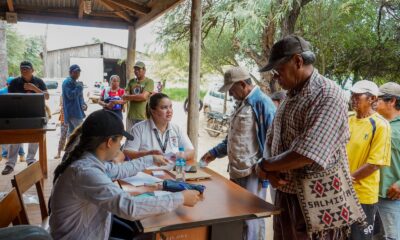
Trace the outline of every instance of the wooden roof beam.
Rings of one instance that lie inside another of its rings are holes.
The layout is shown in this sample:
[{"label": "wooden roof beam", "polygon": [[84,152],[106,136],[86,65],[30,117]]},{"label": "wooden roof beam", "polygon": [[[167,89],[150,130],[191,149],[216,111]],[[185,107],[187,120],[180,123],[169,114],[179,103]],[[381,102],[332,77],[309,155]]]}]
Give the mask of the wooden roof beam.
[{"label": "wooden roof beam", "polygon": [[146,6],[135,3],[130,1],[124,0],[113,0],[111,1],[117,4],[122,7],[127,8],[140,14],[146,14],[150,13],[151,10],[152,9]]},{"label": "wooden roof beam", "polygon": [[183,1],[184,0],[162,0],[158,1],[152,1],[151,11],[147,14],[146,15],[139,18],[135,25],[136,29],[138,29],[142,27],[150,22],[160,16],[167,11],[171,10]]},{"label": "wooden roof beam", "polygon": [[83,18],[84,10],[84,4],[83,0],[79,0],[79,7],[78,14],[78,18],[81,19]]},{"label": "wooden roof beam", "polygon": [[121,18],[128,22],[132,24],[134,24],[134,19],[129,15],[125,12],[124,11],[120,6],[109,0],[100,0],[99,2],[105,7],[110,10],[112,11],[116,11],[114,13]]},{"label": "wooden roof beam", "polygon": [[7,0],[7,5],[10,12],[14,12],[14,9],[13,0]]}]

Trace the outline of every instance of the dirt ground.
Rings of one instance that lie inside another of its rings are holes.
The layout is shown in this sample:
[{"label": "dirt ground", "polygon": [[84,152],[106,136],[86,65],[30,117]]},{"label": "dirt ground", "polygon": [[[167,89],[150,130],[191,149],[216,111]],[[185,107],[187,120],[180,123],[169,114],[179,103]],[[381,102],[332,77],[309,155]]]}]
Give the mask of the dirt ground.
[{"label": "dirt ground", "polygon": [[[198,161],[201,156],[211,148],[221,142],[225,136],[221,135],[217,137],[210,137],[204,129],[206,122],[203,112],[201,112],[200,115],[199,141],[198,158]],[[58,142],[60,134],[60,130],[58,126],[56,131],[47,132],[47,151],[49,170],[49,178],[51,175],[60,160],[53,159],[57,152]],[[187,116],[183,109],[183,102],[173,102],[174,113],[172,122],[173,122],[183,127],[186,132],[187,121]],[[18,161],[15,170],[12,174],[5,176],[0,175],[0,192],[7,192],[11,187],[10,180],[14,174],[25,168],[26,163]],[[228,178],[227,168],[228,158],[221,158],[223,159],[218,159],[208,165],[211,169]],[[54,113],[57,108],[58,101],[59,96],[52,95],[50,99],[49,104]],[[267,240],[272,239],[272,231],[271,218],[268,218],[266,222],[267,227],[266,232]],[[92,112],[101,108],[98,104],[89,104],[87,114]],[[50,196],[51,186],[51,181],[45,186],[46,197]],[[57,114],[52,116],[51,122],[57,122],[59,115]],[[0,171],[4,168],[6,160],[2,160],[0,163]],[[27,151],[27,144],[24,144],[25,152]],[[271,203],[269,196],[267,196],[267,201]]]}]

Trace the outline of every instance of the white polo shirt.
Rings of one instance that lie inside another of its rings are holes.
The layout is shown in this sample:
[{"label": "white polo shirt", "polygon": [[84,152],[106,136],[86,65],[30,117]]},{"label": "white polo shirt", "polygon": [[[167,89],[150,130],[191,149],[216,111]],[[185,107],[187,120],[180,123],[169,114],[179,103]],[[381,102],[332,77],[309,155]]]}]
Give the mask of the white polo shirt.
[{"label": "white polo shirt", "polygon": [[[179,151],[179,147],[182,147],[186,150],[193,150],[194,148],[188,136],[177,124],[169,123],[166,131],[162,134],[160,130],[156,126],[152,119],[148,119],[136,124],[130,131],[131,135],[135,138],[131,141],[128,141],[125,143],[124,150],[139,151],[158,150],[163,151],[163,147],[165,146],[164,154],[171,153],[176,153]],[[156,133],[158,135],[160,142],[158,141]]]}]

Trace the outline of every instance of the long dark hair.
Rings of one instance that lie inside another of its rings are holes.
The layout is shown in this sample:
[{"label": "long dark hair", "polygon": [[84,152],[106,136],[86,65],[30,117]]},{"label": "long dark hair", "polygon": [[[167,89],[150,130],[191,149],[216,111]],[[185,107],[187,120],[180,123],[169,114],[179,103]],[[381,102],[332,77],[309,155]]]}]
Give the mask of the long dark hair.
[{"label": "long dark hair", "polygon": [[118,136],[102,137],[82,137],[82,125],[78,126],[71,135],[66,146],[66,151],[61,163],[57,166],[54,172],[54,176],[53,183],[54,184],[58,178],[67,168],[69,166],[74,162],[80,159],[84,152],[93,152],[104,142],[108,139],[112,138],[114,142]]},{"label": "long dark hair", "polygon": [[149,100],[146,106],[146,115],[148,119],[151,118],[151,111],[149,110],[154,109],[152,110],[156,109],[156,108],[161,100],[164,98],[170,99],[169,98],[169,96],[163,93],[157,93],[153,95],[152,95]]}]

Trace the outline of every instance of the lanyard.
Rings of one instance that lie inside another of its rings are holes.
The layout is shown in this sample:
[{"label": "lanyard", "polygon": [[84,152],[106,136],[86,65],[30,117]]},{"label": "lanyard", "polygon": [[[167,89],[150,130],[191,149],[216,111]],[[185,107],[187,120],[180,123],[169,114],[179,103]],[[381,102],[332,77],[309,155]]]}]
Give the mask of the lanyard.
[{"label": "lanyard", "polygon": [[159,135],[157,129],[153,129],[159,145],[163,153],[165,153],[167,146],[167,145],[169,138],[169,130],[167,130],[165,138],[164,144],[162,143]]}]

